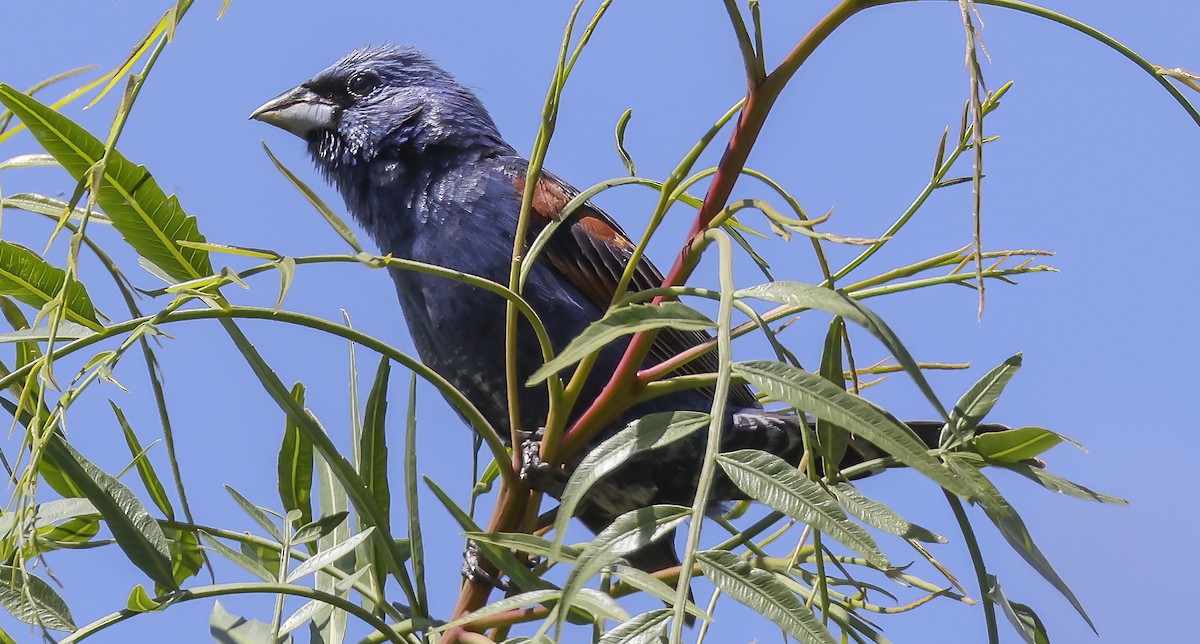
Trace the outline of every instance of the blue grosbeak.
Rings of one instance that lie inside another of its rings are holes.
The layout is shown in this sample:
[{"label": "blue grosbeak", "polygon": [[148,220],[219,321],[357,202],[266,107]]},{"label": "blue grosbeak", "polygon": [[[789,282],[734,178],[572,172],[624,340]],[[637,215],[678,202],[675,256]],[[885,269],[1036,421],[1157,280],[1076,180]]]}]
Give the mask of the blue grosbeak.
[{"label": "blue grosbeak", "polygon": [[[350,212],[386,253],[506,283],[528,163],[503,138],[477,96],[418,50],[397,45],[357,50],[306,82],[260,107],[251,117],[279,127],[305,140],[318,169],[341,193]],[[391,271],[413,341],[423,361],[460,390],[503,434],[509,435],[505,377],[505,304],[503,298],[446,278],[402,270]],[[545,323],[553,346],[558,351],[605,312],[635,246],[611,217],[589,203],[573,212],[556,231],[530,272],[522,295]],[[688,439],[638,457],[594,487],[576,515],[595,532],[624,512],[655,503],[692,504],[705,440],[700,431]],[[794,415],[763,410],[747,386],[732,389],[721,451],[756,447],[798,464],[803,451],[799,423]],[[554,220],[579,191],[546,171],[537,181],[532,212],[532,236]],[[710,391],[692,390],[659,397],[633,407],[599,437],[609,437],[629,420],[660,411],[711,409]],[[645,365],[653,365],[709,339],[705,333],[666,329],[659,333]],[[615,342],[601,351],[579,400],[587,406],[612,374],[628,342]],[[671,539],[665,539],[627,557],[631,564],[650,571],[678,564]],[[537,428],[545,423],[547,408],[544,388],[525,388],[520,400],[522,431]],[[526,325],[519,334],[519,369],[523,381],[543,363],[531,330]],[[630,291],[657,288],[664,280],[655,266],[643,257],[636,267]],[[746,498],[727,478],[719,477],[709,497],[718,502]],[[717,370],[714,352],[683,366],[682,372],[703,373]],[[912,423],[918,434],[933,445],[942,423]],[[845,466],[877,455],[861,443],[847,453]]]}]

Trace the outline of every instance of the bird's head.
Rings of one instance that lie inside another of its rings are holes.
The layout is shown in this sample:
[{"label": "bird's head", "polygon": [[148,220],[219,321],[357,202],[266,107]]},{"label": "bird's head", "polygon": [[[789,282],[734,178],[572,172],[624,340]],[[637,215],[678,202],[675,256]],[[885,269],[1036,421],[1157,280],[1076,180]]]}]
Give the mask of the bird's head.
[{"label": "bird's head", "polygon": [[284,93],[255,110],[250,117],[274,125],[305,139],[318,166],[329,175],[382,158],[390,160],[419,158],[435,149],[469,149],[475,147],[505,145],[488,113],[474,94],[419,50],[404,46],[388,45],[357,50],[299,86]]}]

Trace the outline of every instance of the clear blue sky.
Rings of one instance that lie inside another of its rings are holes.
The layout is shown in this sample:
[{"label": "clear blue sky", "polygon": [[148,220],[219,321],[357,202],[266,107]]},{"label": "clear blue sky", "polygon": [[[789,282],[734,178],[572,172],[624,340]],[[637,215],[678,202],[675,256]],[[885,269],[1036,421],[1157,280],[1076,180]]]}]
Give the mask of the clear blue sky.
[{"label": "clear blue sky", "polygon": [[[1053,472],[1131,500],[1130,507],[1101,506],[1052,495],[1016,477],[996,477],[1057,569],[1076,591],[1108,642],[1177,641],[1192,628],[1176,610],[1200,571],[1190,552],[1200,441],[1185,409],[1196,394],[1192,366],[1200,360],[1191,294],[1200,131],[1151,79],[1114,53],[1060,26],[982,6],[991,61],[983,66],[990,87],[1017,81],[986,130],[1003,138],[987,147],[984,238],[987,248],[1049,248],[1061,273],[1027,276],[1018,287],[994,284],[981,322],[972,291],[950,287],[873,302],[920,360],[973,363],[971,371],[930,376],[942,399],[952,402],[979,374],[1020,350],[1026,364],[993,414],[994,421],[1048,426],[1084,443],[1089,455],[1061,446],[1048,456]],[[148,82],[119,148],[180,198],[210,241],[269,248],[291,255],[342,252],[343,244],[272,167],[258,145],[264,141],[340,210],[341,199],[313,173],[298,140],[246,117],[253,108],[364,43],[401,42],[424,48],[479,94],[510,141],[521,151],[530,148],[568,3],[397,2],[236,2],[220,23],[213,20],[219,3],[197,3]],[[877,236],[925,185],[942,127],[957,123],[967,89],[959,11],[951,1],[886,6],[858,16],[818,50],[781,99],[750,162],[787,185],[813,214],[837,207],[827,230],[855,236]],[[572,77],[547,167],[580,187],[624,173],[612,143],[612,127],[624,108],[635,110],[626,140],[643,176],[663,178],[686,148],[744,91],[739,55],[719,2],[623,3],[613,7]],[[283,421],[219,329],[209,322],[174,326],[160,353],[193,509],[202,523],[252,530],[220,486],[229,484],[263,505],[275,505],[274,460]],[[73,66],[115,66],[170,3],[43,2],[5,3],[0,80],[21,88]],[[1163,66],[1200,68],[1200,5],[1185,0],[1127,3],[1064,0],[1044,4],[1094,24]],[[300,269],[286,307],[335,320],[347,309],[356,326],[402,348],[411,349],[388,278],[355,265]],[[346,442],[346,345],[311,333],[246,323],[245,328],[283,378],[309,384],[309,406]],[[129,460],[104,398],[122,405],[146,443],[158,431],[149,390],[136,359],[116,373],[130,391],[96,389],[70,419],[71,438],[84,453],[113,472]],[[123,606],[130,587],[146,579],[113,550],[55,553],[50,559],[79,624]],[[965,186],[938,192],[912,226],[868,267],[872,273],[964,245],[970,240],[970,190]],[[1012,598],[1037,608],[1056,642],[1091,642],[1090,633],[1062,598],[1008,550],[980,513],[975,513],[990,563]],[[419,392],[421,469],[463,499],[468,488],[469,433],[431,388]],[[953,538],[938,554],[969,584],[972,578],[956,528],[936,490],[910,473],[894,472],[862,485],[906,516]],[[896,642],[972,642],[984,640],[981,610],[939,601],[940,606],[878,621]],[[448,612],[457,589],[461,539],[431,496],[424,505],[435,608]],[[98,641],[207,641],[208,602],[196,602],[107,631]],[[833,2],[763,2],[769,59],[778,59]],[[805,247],[774,241],[761,247],[781,277],[815,282],[818,275]],[[868,394],[902,418],[933,414],[911,384],[898,377]],[[654,195],[630,188],[605,194],[599,203],[632,230],[641,229]],[[59,170],[27,170],[0,175],[6,193],[30,190],[69,194],[72,185]],[[50,229],[41,219],[5,212],[3,236],[41,248]],[[709,641],[775,641],[774,627],[727,620]],[[824,321],[813,320],[785,336],[808,363],[818,354]],[[651,252],[668,265],[691,214],[680,208]],[[115,94],[88,112],[72,106],[67,113],[103,137],[115,106]],[[264,275],[248,291],[228,290],[238,302],[271,305],[278,283]],[[105,312],[123,309],[94,266],[84,277]],[[399,436],[405,377],[397,372],[392,390],[393,436]],[[268,620],[269,600],[230,600],[232,610]],[[4,144],[0,158],[35,150],[33,140],[24,134]],[[118,253],[140,287],[156,282]],[[738,357],[763,357],[762,348],[747,343]],[[901,545],[884,543],[899,562],[909,556]],[[0,617],[9,633],[29,635],[21,625]],[[860,363],[880,352],[864,339]],[[375,357],[360,351],[360,366],[373,368]],[[743,268],[738,281],[749,285],[757,276]],[[244,579],[226,565],[221,580]],[[165,474],[162,446],[151,453]]]}]

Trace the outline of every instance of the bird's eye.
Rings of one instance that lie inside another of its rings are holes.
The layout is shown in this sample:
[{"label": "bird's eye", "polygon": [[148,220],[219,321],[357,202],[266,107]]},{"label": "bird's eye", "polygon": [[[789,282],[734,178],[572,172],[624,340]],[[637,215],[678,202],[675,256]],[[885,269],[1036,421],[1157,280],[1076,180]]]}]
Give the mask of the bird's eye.
[{"label": "bird's eye", "polygon": [[356,97],[363,97],[368,95],[376,89],[380,80],[378,75],[372,71],[365,71],[354,74],[347,82],[347,91],[352,95]]}]

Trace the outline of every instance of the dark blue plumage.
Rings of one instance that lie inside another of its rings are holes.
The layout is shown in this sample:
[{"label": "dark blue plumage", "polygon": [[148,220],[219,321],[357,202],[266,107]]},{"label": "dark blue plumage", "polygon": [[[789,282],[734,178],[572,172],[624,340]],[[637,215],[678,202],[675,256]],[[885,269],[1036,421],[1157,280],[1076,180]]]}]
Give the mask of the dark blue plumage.
[{"label": "dark blue plumage", "polygon": [[[420,52],[408,47],[389,46],[356,51],[309,81],[260,108],[253,116],[303,137],[318,168],[344,197],[348,209],[384,252],[506,283],[527,164],[503,139],[478,98]],[[508,420],[504,374],[504,301],[499,297],[441,277],[394,269],[393,276],[408,326],[421,358],[458,388],[506,436]],[[530,274],[523,295],[544,322],[558,351],[605,310],[634,245],[607,215],[588,204],[559,229]],[[692,503],[704,437],[699,436],[659,451],[616,472],[594,490],[578,516],[597,531],[622,512],[653,503]],[[803,451],[796,417],[761,410],[748,389],[739,386],[732,392],[722,451],[752,447],[768,450],[795,464]],[[557,216],[577,191],[548,173],[538,183],[534,206],[535,232]],[[654,411],[711,409],[711,394],[696,390],[660,397],[636,407],[610,428],[609,435],[631,419]],[[617,343],[603,350],[581,399],[581,412],[612,373],[626,345]],[[669,330],[661,334],[647,362],[651,365],[707,339],[705,335]],[[546,393],[538,388],[526,390],[520,404],[524,431],[545,424]],[[635,565],[653,570],[676,562],[671,544],[662,544],[633,557]],[[541,365],[541,356],[531,331],[525,327],[520,338],[522,379]],[[634,291],[660,286],[662,277],[649,261],[642,261],[631,287]],[[738,499],[741,493],[723,478],[713,489],[714,501]],[[715,357],[710,354],[686,367],[692,372],[712,371]]]}]

